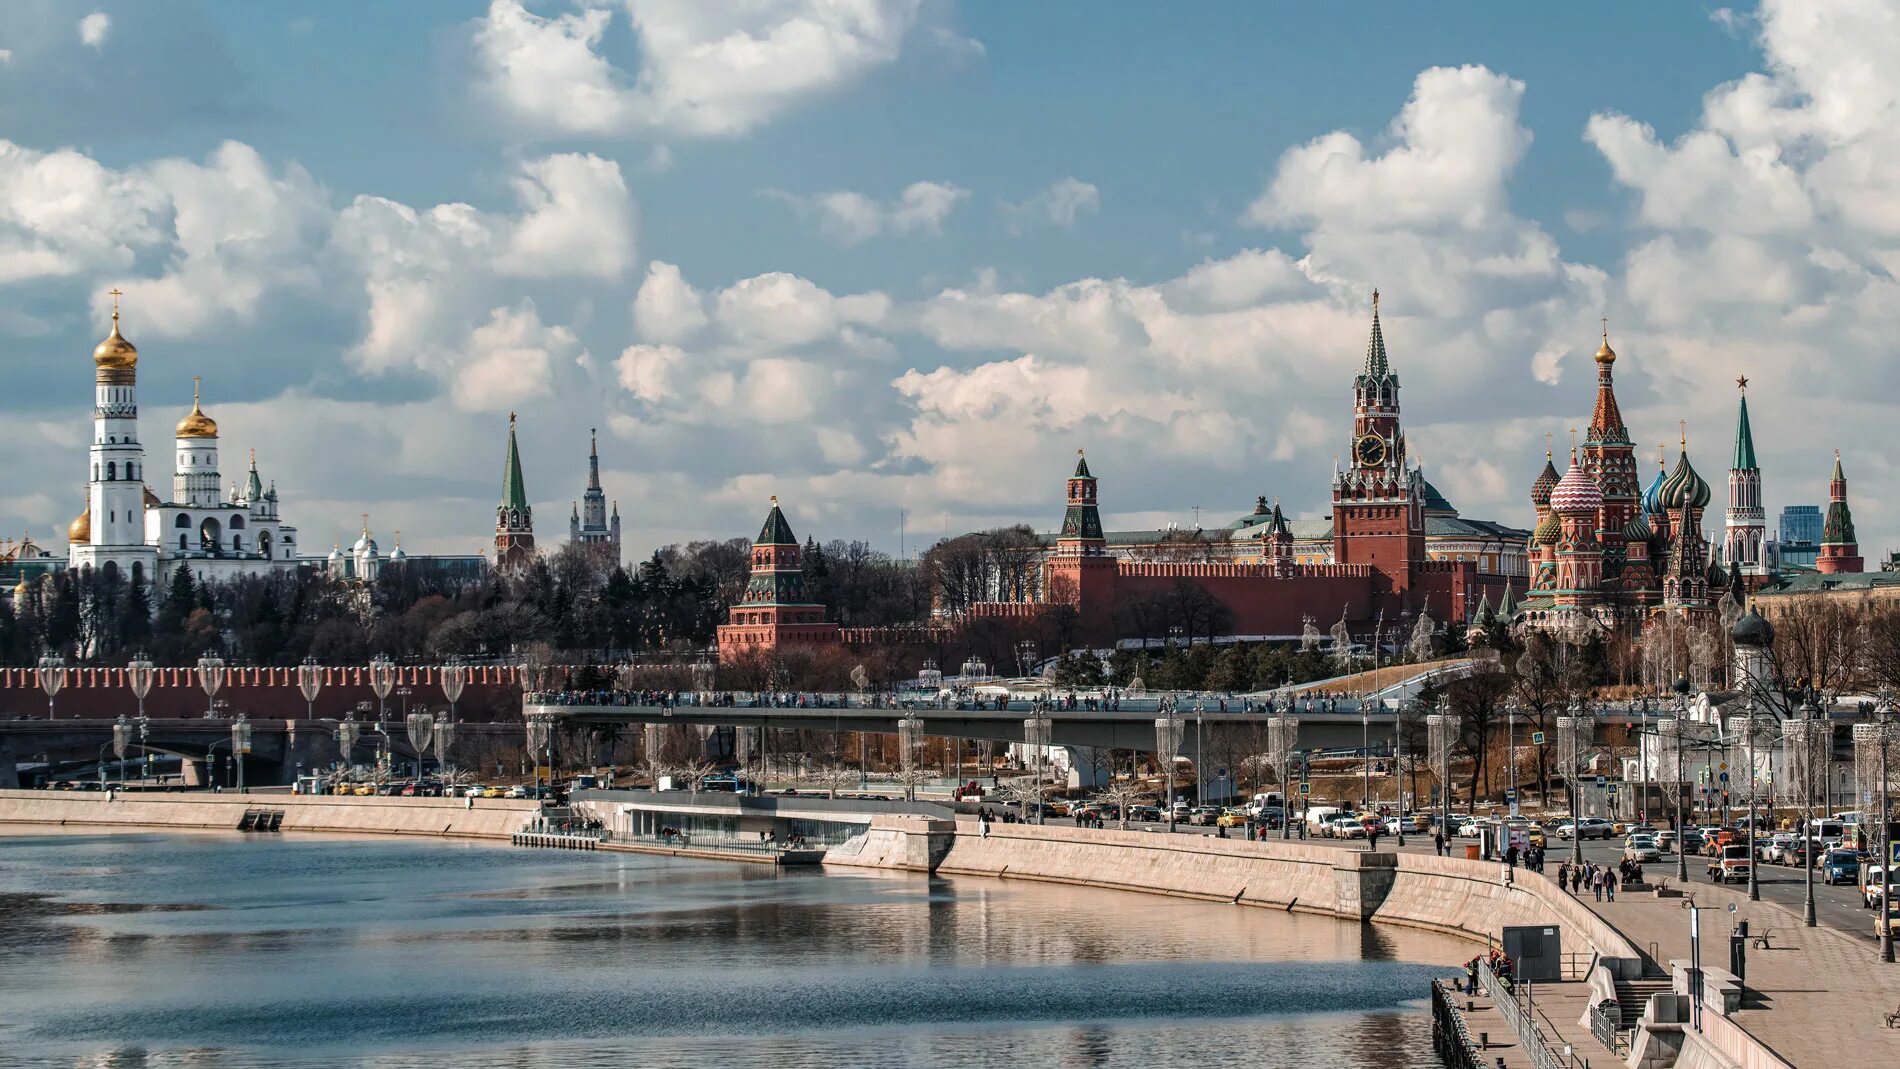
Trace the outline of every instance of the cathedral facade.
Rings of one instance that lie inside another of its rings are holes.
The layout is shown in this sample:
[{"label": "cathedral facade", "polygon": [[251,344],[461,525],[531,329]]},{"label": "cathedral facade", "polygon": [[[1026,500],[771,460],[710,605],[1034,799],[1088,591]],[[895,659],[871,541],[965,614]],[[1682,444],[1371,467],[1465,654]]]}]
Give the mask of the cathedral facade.
[{"label": "cathedral facade", "polygon": [[201,392],[195,388],[192,410],[174,427],[173,468],[168,497],[162,498],[151,489],[144,446],[139,435],[136,384],[139,351],[121,332],[116,291],[111,334],[94,349],[95,399],[86,506],[68,527],[68,566],[150,584],[184,564],[198,579],[218,579],[296,569],[299,553],[297,528],[282,522],[275,485],[265,487],[252,452],[244,483],[223,487],[217,423],[203,411]]}]

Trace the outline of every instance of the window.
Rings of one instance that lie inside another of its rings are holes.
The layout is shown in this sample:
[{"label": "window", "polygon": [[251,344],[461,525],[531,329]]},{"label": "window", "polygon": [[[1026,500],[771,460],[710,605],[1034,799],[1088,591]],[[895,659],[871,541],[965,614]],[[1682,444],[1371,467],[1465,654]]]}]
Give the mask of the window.
[{"label": "window", "polygon": [[234,530],[243,529],[244,525],[244,517],[241,515],[235,515],[231,518],[230,527]]},{"label": "window", "polygon": [[108,462],[106,466],[106,481],[112,481],[116,480],[116,464],[113,462]]},{"label": "window", "polygon": [[178,548],[181,552],[187,549],[187,534],[180,534],[178,537]]},{"label": "window", "polygon": [[232,547],[234,551],[242,551],[242,537],[234,534],[233,537],[233,545]]},{"label": "window", "polygon": [[188,529],[192,526],[188,515],[181,513],[175,519],[174,527],[181,529]]}]

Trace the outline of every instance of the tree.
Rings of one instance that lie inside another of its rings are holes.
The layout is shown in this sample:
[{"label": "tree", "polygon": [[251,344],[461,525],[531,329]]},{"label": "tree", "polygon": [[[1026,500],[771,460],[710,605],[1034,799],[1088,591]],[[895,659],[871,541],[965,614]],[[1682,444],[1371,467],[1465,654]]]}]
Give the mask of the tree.
[{"label": "tree", "polygon": [[1509,676],[1493,663],[1481,660],[1470,673],[1452,681],[1444,690],[1452,712],[1461,717],[1465,745],[1472,757],[1471,790],[1474,803],[1480,795],[1480,780],[1486,795],[1491,790],[1487,757],[1491,729],[1503,714],[1503,706],[1512,685]]}]

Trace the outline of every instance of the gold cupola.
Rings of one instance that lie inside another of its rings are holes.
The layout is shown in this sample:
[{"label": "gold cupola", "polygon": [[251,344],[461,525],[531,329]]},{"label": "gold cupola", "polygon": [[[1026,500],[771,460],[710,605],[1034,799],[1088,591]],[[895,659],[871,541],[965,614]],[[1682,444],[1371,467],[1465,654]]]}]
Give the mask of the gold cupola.
[{"label": "gold cupola", "polygon": [[68,538],[69,544],[78,545],[90,544],[91,536],[91,523],[90,496],[88,495],[86,507],[79,516],[72,520],[68,527]]},{"label": "gold cupola", "polygon": [[112,326],[110,334],[94,348],[93,359],[101,382],[110,379],[114,381],[127,380],[136,368],[139,353],[135,346],[120,333],[118,299],[122,294],[116,289],[110,292],[113,299]]},{"label": "gold cupola", "polygon": [[1603,333],[1601,346],[1595,355],[1596,362],[1600,364],[1614,364],[1617,355],[1611,347],[1607,339],[1607,318],[1603,324]]},{"label": "gold cupola", "polygon": [[200,377],[194,376],[194,403],[192,411],[177,424],[175,434],[176,438],[216,438],[218,434],[218,426],[214,420],[202,412],[200,391],[201,387]]}]

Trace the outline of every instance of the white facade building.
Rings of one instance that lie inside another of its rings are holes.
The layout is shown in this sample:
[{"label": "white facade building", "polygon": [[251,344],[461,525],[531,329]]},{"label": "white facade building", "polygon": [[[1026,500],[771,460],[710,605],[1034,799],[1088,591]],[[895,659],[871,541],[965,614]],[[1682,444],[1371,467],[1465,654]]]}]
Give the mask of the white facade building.
[{"label": "white facade building", "polygon": [[219,468],[217,423],[204,413],[195,388],[193,410],[177,424],[170,501],[163,501],[150,490],[143,447],[138,435],[136,397],[137,349],[121,335],[116,302],[111,333],[94,351],[96,390],[87,509],[69,525],[68,566],[79,569],[98,568],[141,582],[160,583],[181,563],[188,565],[196,578],[220,580],[297,568],[297,528],[281,523],[275,487],[264,489],[253,453],[246,483],[223,492]]}]

